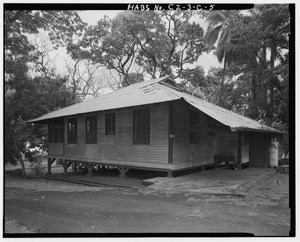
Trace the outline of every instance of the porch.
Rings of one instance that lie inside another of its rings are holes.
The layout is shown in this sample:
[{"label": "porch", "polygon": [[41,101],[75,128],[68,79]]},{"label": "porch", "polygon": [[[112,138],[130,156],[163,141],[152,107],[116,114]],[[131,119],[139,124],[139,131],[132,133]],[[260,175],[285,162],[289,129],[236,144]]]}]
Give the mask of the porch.
[{"label": "porch", "polygon": [[196,169],[205,170],[205,166],[208,164],[200,164],[194,165],[190,162],[187,162],[176,164],[149,163],[128,161],[118,161],[112,160],[98,161],[91,159],[72,159],[71,157],[61,156],[55,156],[49,155],[47,165],[47,174],[50,175],[52,174],[52,165],[55,161],[63,166],[63,173],[67,174],[70,167],[75,172],[84,169],[88,171],[87,176],[93,176],[93,172],[100,172],[109,169],[118,169],[120,178],[127,178],[127,172],[131,169],[150,171],[154,171],[167,173],[167,177],[173,177],[173,173],[176,172],[191,169]]}]

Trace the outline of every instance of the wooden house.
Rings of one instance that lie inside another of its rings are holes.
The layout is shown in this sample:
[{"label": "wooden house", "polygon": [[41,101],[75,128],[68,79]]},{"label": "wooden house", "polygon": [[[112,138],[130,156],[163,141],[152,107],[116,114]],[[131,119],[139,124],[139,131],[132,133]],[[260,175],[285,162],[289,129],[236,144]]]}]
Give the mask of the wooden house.
[{"label": "wooden house", "polygon": [[247,163],[251,166],[262,167],[268,167],[268,150],[270,138],[280,137],[280,132],[270,127],[263,126],[256,121],[230,111],[185,93],[180,90],[173,79],[167,76],[162,78],[146,81],[128,86],[115,92],[58,110],[29,121],[29,123],[41,123],[48,124],[48,137],[49,141],[48,160],[48,172],[51,173],[51,165],[55,159],[61,160],[66,171],[71,164],[84,164],[90,172],[96,166],[112,166],[118,168],[122,177],[130,168],[162,171],[166,171],[170,176],[175,171],[200,167],[220,161],[233,161],[238,169],[242,163]]}]

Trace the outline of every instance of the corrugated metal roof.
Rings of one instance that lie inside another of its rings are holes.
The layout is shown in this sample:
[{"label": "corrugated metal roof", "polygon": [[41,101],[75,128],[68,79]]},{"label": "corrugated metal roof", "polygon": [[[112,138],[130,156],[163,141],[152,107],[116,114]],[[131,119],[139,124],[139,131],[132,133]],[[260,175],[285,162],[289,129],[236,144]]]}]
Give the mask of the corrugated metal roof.
[{"label": "corrugated metal roof", "polygon": [[[267,126],[262,126],[259,122],[233,112],[185,93],[178,90],[178,88],[173,88],[170,82],[176,83],[168,76],[164,77],[131,85],[112,93],[104,95],[100,97],[66,107],[56,111],[49,113],[38,118],[27,121],[28,122],[41,122],[49,119],[86,113],[122,108],[169,101],[183,99],[190,104],[199,110],[205,113],[209,116],[223,124],[230,127],[232,131],[245,130],[250,130],[260,132],[282,133],[279,131]],[[162,83],[165,81],[169,81],[166,83]]]},{"label": "corrugated metal roof", "polygon": [[44,120],[61,117],[93,112],[127,107],[136,106],[153,103],[156,103],[173,100],[173,97],[159,90],[159,86],[154,86],[154,84],[169,77],[161,78],[134,84],[127,87],[114,92],[73,105],[51,112],[35,119],[30,120],[27,122],[38,122]]}]

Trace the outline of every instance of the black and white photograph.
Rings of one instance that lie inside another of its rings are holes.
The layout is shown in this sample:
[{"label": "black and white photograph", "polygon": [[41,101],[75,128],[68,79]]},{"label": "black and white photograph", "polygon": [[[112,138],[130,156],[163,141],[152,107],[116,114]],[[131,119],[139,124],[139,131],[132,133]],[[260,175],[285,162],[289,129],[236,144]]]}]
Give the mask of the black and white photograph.
[{"label": "black and white photograph", "polygon": [[2,238],[77,238],[121,238],[136,237],[140,238],[257,237],[296,237],[295,142],[295,3],[204,3],[198,2],[125,3],[77,2],[53,3],[16,3],[7,1],[3,3],[3,106],[3,173]]}]

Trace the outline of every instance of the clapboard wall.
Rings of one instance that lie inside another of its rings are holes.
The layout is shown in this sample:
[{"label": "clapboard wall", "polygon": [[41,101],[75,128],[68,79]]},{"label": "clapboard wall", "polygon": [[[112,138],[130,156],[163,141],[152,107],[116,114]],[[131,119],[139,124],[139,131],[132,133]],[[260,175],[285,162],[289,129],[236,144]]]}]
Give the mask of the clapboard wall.
[{"label": "clapboard wall", "polygon": [[[65,144],[64,157],[67,159],[97,162],[114,161],[118,161],[126,163],[125,161],[143,163],[155,163],[168,164],[168,148],[169,126],[169,103],[161,103],[157,104],[148,105],[100,112],[92,114],[75,116],[78,121],[78,125],[77,144],[67,144],[67,128],[65,128]],[[142,109],[150,109],[150,144],[133,144],[133,111]],[[97,116],[97,144],[86,144],[86,117],[89,116]],[[115,135],[105,135],[105,113],[115,113],[116,120]],[[67,120],[74,117],[65,118],[65,127],[67,127]]]},{"label": "clapboard wall", "polygon": [[[214,129],[208,128],[208,123],[209,117],[204,113],[191,106],[183,100],[174,101],[173,108],[173,126],[174,128],[172,132],[175,136],[173,143],[173,164],[186,163],[192,166],[210,164],[214,163],[213,155],[215,154],[234,155],[237,160],[238,148],[238,132],[232,132],[230,128],[217,121],[214,121],[215,125]],[[189,110],[195,111],[199,113],[199,127],[189,127]],[[199,132],[199,143],[195,144],[191,144],[189,141],[189,132]]]}]

